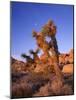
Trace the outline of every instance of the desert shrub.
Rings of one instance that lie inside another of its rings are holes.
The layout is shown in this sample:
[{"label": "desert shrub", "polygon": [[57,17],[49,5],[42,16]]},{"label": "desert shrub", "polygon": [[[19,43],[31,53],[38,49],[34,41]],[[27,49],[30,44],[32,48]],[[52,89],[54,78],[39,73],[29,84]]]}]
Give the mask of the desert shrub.
[{"label": "desert shrub", "polygon": [[61,94],[64,95],[72,95],[73,93],[72,87],[70,85],[66,84],[62,87]]},{"label": "desert shrub", "polygon": [[69,95],[73,94],[72,87],[70,85],[66,84],[62,84],[62,82],[58,80],[59,81],[55,80],[50,84],[49,88],[49,92],[50,90],[52,94],[55,95]]},{"label": "desert shrub", "polygon": [[21,83],[19,84],[14,84],[12,87],[12,98],[27,97],[32,96],[32,91],[31,86],[30,86],[26,83]]},{"label": "desert shrub", "polygon": [[56,79],[54,80],[53,80],[51,84],[51,88],[50,88],[52,91],[54,95],[59,95],[61,93],[62,83],[60,80]]},{"label": "desert shrub", "polygon": [[32,96],[49,96],[48,85],[47,83],[46,85],[41,87],[38,92],[37,92]]}]

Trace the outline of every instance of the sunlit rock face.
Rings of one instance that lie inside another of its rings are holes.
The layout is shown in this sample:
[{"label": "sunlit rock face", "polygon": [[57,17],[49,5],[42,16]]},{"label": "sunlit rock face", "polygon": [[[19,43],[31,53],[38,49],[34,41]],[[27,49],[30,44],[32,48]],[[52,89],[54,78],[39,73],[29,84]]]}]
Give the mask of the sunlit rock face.
[{"label": "sunlit rock face", "polygon": [[65,54],[60,54],[59,57],[59,61],[60,65],[62,62],[64,65],[65,61]]},{"label": "sunlit rock face", "polygon": [[73,68],[74,70],[73,66],[74,68],[73,64],[67,64],[63,66],[63,68],[62,72],[64,73],[73,74]]},{"label": "sunlit rock face", "polygon": [[69,62],[72,63],[74,62],[74,50],[72,48],[69,53]]},{"label": "sunlit rock face", "polygon": [[68,63],[73,63],[74,61],[74,53],[72,48],[70,51],[70,52],[64,54],[60,54],[59,57],[59,63],[67,64]]},{"label": "sunlit rock face", "polygon": [[63,65],[63,69],[62,72],[65,73],[73,74],[74,66],[74,56],[73,49],[71,49],[70,52],[69,52],[66,54],[60,54],[59,57],[59,63]]}]

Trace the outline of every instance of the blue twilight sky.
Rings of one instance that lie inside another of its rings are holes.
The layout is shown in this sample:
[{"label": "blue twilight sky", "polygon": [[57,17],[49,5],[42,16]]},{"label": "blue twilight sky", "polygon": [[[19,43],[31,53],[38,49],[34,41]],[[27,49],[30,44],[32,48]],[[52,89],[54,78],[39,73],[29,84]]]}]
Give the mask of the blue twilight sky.
[{"label": "blue twilight sky", "polygon": [[38,46],[36,46],[36,42],[34,38],[32,36],[32,31],[33,29],[37,31],[40,31],[41,27],[45,24],[46,24],[48,20],[52,19],[56,25],[57,27],[57,33],[56,37],[58,42],[59,50],[59,51],[64,53],[69,51],[72,47],[73,49],[73,33],[74,35],[73,30],[73,6],[71,5],[65,5],[49,4],[44,4],[34,3],[18,2],[11,2],[11,56],[15,57],[16,58],[21,60],[20,54],[21,55],[23,53],[27,53],[28,55],[28,50],[33,49],[34,49]]}]

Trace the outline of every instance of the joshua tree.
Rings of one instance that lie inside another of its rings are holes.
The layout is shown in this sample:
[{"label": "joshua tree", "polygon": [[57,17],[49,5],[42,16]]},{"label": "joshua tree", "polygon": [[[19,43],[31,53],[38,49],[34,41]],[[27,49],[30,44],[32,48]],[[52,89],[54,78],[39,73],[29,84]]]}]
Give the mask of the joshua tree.
[{"label": "joshua tree", "polygon": [[[44,25],[41,31],[42,32],[37,33],[39,32],[33,31],[33,37],[35,37],[37,44],[38,48],[43,50],[43,51],[47,56],[48,57],[51,59],[52,59],[53,63],[56,76],[58,80],[63,80],[62,74],[60,69],[59,66],[59,54],[57,42],[56,37],[56,26],[55,26],[53,21],[49,20],[51,21],[48,21],[48,23]],[[39,58],[37,54],[38,53],[38,49],[37,51],[30,50],[30,53],[33,54],[33,59],[29,56],[25,55],[27,54],[22,54],[22,57],[27,59],[26,60],[26,61],[34,64],[35,63],[37,62],[35,61],[39,61]],[[50,42],[46,41],[46,37],[50,37]]]},{"label": "joshua tree", "polygon": [[52,58],[54,61],[54,68],[57,78],[61,80],[63,79],[62,76],[62,74],[59,68],[59,54],[57,42],[56,38],[55,34],[56,36],[56,27],[53,22],[54,21],[49,20],[51,21],[47,21],[49,22],[45,25],[44,26],[42,29],[41,34],[45,36],[46,37],[47,36],[51,38],[49,43],[50,49],[51,54],[52,52]]},{"label": "joshua tree", "polygon": [[57,42],[55,34],[56,36],[56,27],[53,22],[54,21],[49,20],[51,21],[47,21],[49,22],[45,25],[44,26],[42,29],[41,33],[42,35],[50,37],[50,40],[49,45],[51,49],[52,47],[53,52],[55,52],[57,59],[58,64],[59,63],[59,59],[58,61],[59,57],[58,58],[59,54]]},{"label": "joshua tree", "polygon": [[33,63],[33,59],[29,56],[27,56],[27,55],[23,53],[21,56],[22,58],[27,59],[25,60],[29,63]]},{"label": "joshua tree", "polygon": [[31,50],[29,51],[31,55],[32,53],[33,57],[34,63],[38,63],[40,59],[39,60],[38,52],[39,54],[39,49],[36,49],[36,51]]},{"label": "joshua tree", "polygon": [[[37,42],[38,47],[43,50],[43,52],[48,54],[51,56],[49,57],[52,58],[54,66],[54,71],[55,69],[56,76],[58,80],[62,80],[63,79],[62,74],[59,68],[59,54],[57,42],[55,35],[56,35],[56,27],[53,22],[54,21],[49,20],[51,21],[48,21],[48,23],[44,25],[40,33],[38,34],[37,32],[33,31],[33,37],[35,37]],[[48,43],[45,39],[46,37],[50,37],[50,42]],[[52,54],[50,55],[49,53],[50,53]]]}]

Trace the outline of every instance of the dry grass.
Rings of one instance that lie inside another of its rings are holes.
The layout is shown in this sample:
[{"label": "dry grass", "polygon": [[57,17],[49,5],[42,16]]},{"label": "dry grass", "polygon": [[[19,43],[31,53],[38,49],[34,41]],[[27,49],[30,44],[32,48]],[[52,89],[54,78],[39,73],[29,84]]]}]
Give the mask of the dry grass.
[{"label": "dry grass", "polygon": [[28,97],[39,96],[47,96],[62,95],[69,95],[73,94],[73,88],[74,90],[73,86],[73,82],[72,84],[73,80],[73,75],[68,75],[64,74],[64,81],[65,81],[62,85],[62,82],[56,79],[55,74],[56,73],[50,73],[46,74],[42,73],[33,73],[35,72],[29,73],[22,73],[18,72],[20,73],[14,73],[14,75],[12,76],[14,80],[12,80],[12,84],[11,88],[12,98]]},{"label": "dry grass", "polygon": [[12,85],[12,91],[11,89],[12,94],[12,98],[27,97],[32,96],[32,90],[31,86],[26,83],[24,83],[16,84],[16,83]]}]

